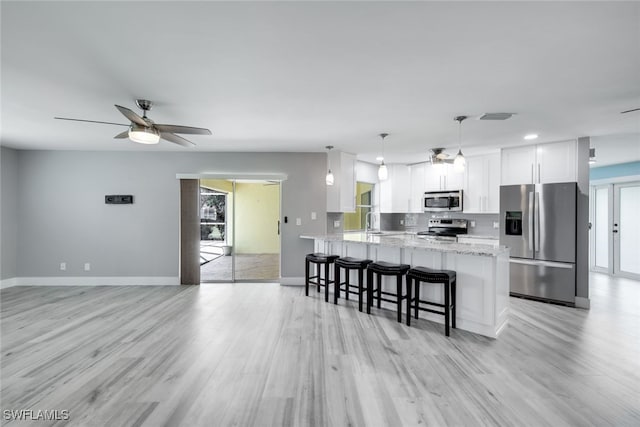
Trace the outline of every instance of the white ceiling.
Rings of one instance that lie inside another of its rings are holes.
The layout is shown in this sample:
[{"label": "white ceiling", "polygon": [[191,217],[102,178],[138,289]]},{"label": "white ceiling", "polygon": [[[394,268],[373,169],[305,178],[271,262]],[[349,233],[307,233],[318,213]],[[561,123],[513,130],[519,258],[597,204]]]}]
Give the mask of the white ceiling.
[{"label": "white ceiling", "polygon": [[134,99],[143,97],[157,103],[149,116],[157,122],[211,128],[213,136],[191,136],[196,151],[323,151],[328,144],[372,162],[380,150],[379,133],[389,132],[385,152],[388,163],[425,161],[430,147],[458,148],[458,128],[453,116],[498,112],[518,113],[507,121],[466,120],[462,126],[463,152],[470,154],[526,143],[521,137],[530,132],[538,133],[540,143],[592,135],[597,143],[599,165],[640,159],[640,112],[619,114],[624,110],[640,107],[640,2],[130,2],[1,2],[2,145],[23,149],[98,150],[190,150],[165,142],[151,147],[111,138],[124,129],[117,126],[53,120],[55,116],[128,123],[112,105],[117,104],[136,110]]}]

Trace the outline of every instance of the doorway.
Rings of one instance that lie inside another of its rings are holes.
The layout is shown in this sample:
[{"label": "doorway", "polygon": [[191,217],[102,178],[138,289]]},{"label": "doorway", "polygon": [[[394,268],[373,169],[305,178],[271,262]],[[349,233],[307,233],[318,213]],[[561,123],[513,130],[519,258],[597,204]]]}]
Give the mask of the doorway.
[{"label": "doorway", "polygon": [[272,282],[278,281],[280,277],[280,181],[255,180],[251,179],[199,179],[200,225],[200,270],[201,282],[267,281]]},{"label": "doorway", "polygon": [[640,257],[640,223],[637,219],[637,214],[640,210],[640,182],[628,182],[597,185],[591,187],[590,208],[591,223],[590,238],[590,270],[606,273],[611,275],[640,280],[640,265],[637,261]]}]

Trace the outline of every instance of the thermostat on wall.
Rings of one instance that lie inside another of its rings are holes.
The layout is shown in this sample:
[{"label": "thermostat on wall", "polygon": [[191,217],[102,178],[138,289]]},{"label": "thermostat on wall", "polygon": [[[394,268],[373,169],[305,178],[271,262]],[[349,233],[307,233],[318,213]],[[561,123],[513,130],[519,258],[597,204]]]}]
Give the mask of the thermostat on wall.
[{"label": "thermostat on wall", "polygon": [[105,195],[105,204],[132,204],[133,202],[133,195]]}]

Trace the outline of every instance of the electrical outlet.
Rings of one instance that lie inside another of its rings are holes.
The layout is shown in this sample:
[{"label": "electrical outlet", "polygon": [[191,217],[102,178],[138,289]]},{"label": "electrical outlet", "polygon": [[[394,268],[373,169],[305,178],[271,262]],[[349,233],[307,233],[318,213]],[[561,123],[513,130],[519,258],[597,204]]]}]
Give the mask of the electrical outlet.
[{"label": "electrical outlet", "polygon": [[90,271],[91,268],[90,263],[88,263],[88,262],[84,264],[84,271]]},{"label": "electrical outlet", "polygon": [[471,220],[469,225],[473,228],[476,227],[476,222],[473,220]]},{"label": "electrical outlet", "polygon": [[335,220],[333,223],[334,228],[339,228],[340,226],[340,222],[339,220]]},{"label": "electrical outlet", "polygon": [[60,269],[61,271],[65,271],[66,269],[66,262],[61,262],[60,265]]},{"label": "electrical outlet", "polygon": [[500,226],[498,221],[494,221],[493,223],[493,227],[494,229],[498,229]]},{"label": "electrical outlet", "polygon": [[400,225],[404,225],[404,220],[402,219],[400,219]]},{"label": "electrical outlet", "polygon": [[302,223],[301,218],[296,218],[296,225],[298,226],[302,225]]},{"label": "electrical outlet", "polygon": [[317,215],[316,212],[311,212],[311,220],[315,220],[317,219]]}]

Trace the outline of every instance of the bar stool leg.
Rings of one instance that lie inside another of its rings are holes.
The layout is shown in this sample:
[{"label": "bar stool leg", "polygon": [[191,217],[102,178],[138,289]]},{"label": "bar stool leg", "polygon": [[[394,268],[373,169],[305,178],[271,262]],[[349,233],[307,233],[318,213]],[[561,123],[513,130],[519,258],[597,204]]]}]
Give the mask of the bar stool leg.
[{"label": "bar stool leg", "polygon": [[305,260],[305,295],[308,296],[309,296],[309,286],[310,268],[310,262],[307,260]]},{"label": "bar stool leg", "polygon": [[359,270],[358,268],[358,291],[359,295],[358,296],[359,298],[358,303],[359,311],[362,312],[363,308],[363,304],[362,300],[363,296],[363,281],[364,277],[363,270],[361,267]]},{"label": "bar stool leg", "polygon": [[456,280],[455,278],[452,282],[451,293],[452,291],[452,327],[456,329],[456,304],[457,306],[456,297]]},{"label": "bar stool leg", "polygon": [[397,318],[398,324],[402,322],[401,314],[402,310],[402,275],[399,274],[395,277],[397,277],[397,291],[396,289],[397,295]]},{"label": "bar stool leg", "polygon": [[349,298],[349,290],[350,284],[349,286],[350,269],[345,269],[345,297],[348,302]]},{"label": "bar stool leg", "polygon": [[445,295],[444,294],[445,298],[444,304],[445,308],[445,335],[449,337],[450,331],[450,288],[449,281],[446,281],[444,285]]},{"label": "bar stool leg", "polygon": [[372,293],[373,289],[373,273],[371,270],[367,270],[367,299],[366,310],[367,314],[371,314],[371,307],[373,303],[373,297]]},{"label": "bar stool leg", "polygon": [[324,277],[325,283],[325,302],[328,302],[329,294],[329,283],[330,285],[329,278],[329,273],[330,269],[329,266],[329,262],[325,263],[325,279]]},{"label": "bar stool leg", "polygon": [[406,308],[406,322],[407,326],[410,326],[411,313],[412,293],[412,281],[411,277],[407,276],[406,279],[406,284],[407,292],[406,299],[407,297]]},{"label": "bar stool leg", "polygon": [[382,274],[376,274],[377,278],[377,308],[380,309],[381,307],[381,296],[382,278]]},{"label": "bar stool leg", "polygon": [[419,319],[419,310],[420,290],[420,280],[416,278],[415,283],[415,300],[414,313],[415,319]]},{"label": "bar stool leg", "polygon": [[340,267],[336,264],[335,263],[334,272],[334,304],[337,304],[340,292]]}]

